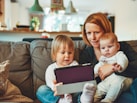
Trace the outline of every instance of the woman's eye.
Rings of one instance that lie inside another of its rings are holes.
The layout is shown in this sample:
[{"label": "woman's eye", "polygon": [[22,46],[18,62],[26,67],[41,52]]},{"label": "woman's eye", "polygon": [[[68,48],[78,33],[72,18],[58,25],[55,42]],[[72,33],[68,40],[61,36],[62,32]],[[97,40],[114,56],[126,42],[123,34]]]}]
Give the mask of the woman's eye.
[{"label": "woman's eye", "polygon": [[85,33],[88,35],[89,35],[92,33],[90,32]]},{"label": "woman's eye", "polygon": [[94,32],[94,34],[99,34],[99,32]]}]

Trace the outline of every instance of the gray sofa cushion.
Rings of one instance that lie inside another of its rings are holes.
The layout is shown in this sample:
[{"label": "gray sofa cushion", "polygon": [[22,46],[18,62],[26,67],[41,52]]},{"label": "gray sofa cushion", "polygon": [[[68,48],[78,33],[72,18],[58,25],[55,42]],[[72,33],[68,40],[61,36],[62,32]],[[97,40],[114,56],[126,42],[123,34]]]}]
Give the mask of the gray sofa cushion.
[{"label": "gray sofa cushion", "polygon": [[31,58],[31,64],[33,71],[33,77],[34,89],[35,93],[37,89],[41,84],[45,84],[45,73],[46,69],[48,66],[48,65],[52,63],[52,61],[50,55],[51,46],[51,42],[43,40],[35,40],[37,41],[32,41],[30,46]]}]

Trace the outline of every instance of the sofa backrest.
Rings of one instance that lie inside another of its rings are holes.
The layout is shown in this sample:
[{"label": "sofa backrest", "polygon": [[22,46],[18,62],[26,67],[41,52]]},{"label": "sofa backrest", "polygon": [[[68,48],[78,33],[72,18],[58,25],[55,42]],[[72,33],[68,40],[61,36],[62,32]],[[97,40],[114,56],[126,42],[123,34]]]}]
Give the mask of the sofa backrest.
[{"label": "sofa backrest", "polygon": [[132,40],[130,41],[126,41],[137,53],[137,40]]},{"label": "sofa backrest", "polygon": [[[2,62],[6,60],[10,60],[10,67],[9,80],[14,84],[19,87],[19,88],[23,94],[23,95],[27,96],[31,98],[34,98],[36,90],[40,85],[45,84],[45,72],[47,68],[52,62],[50,54],[51,48],[51,44],[52,40],[48,40],[48,39],[46,40],[34,40],[30,42],[23,41],[19,42],[12,42],[4,41],[0,41],[0,62]],[[74,39],[75,49],[75,58],[78,62],[80,51],[87,47],[86,46],[84,43],[82,39]],[[131,41],[127,41],[128,44],[132,46],[132,47],[137,53],[137,40],[133,40]]]}]

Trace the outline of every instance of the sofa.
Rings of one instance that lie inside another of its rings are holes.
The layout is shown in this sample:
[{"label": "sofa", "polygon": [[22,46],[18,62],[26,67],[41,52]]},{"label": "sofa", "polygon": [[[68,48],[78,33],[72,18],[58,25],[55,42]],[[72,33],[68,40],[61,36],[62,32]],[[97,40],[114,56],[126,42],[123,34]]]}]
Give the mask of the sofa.
[{"label": "sofa", "polygon": [[[6,60],[10,60],[10,67],[9,80],[20,89],[23,95],[28,97],[39,103],[40,103],[37,99],[35,93],[36,95],[36,91],[39,86],[45,84],[45,72],[48,65],[52,63],[51,57],[50,55],[52,39],[43,39],[39,38],[41,39],[23,39],[23,41],[16,42],[6,41],[0,41],[0,62],[2,62]],[[74,40],[75,48],[75,58],[78,62],[79,58],[79,55],[82,50],[87,47],[86,46],[83,41],[82,38],[74,38],[76,37],[72,38]],[[127,41],[127,43],[131,45],[136,52],[137,52],[137,40],[133,40],[131,41]]]}]

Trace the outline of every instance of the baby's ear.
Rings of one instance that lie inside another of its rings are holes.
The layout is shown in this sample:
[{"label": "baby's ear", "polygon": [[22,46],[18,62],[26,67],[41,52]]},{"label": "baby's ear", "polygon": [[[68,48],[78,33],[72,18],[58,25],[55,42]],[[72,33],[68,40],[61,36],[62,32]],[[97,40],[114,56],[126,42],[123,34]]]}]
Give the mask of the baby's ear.
[{"label": "baby's ear", "polygon": [[116,50],[120,50],[120,45],[121,44],[117,43],[117,47],[118,49]]}]

